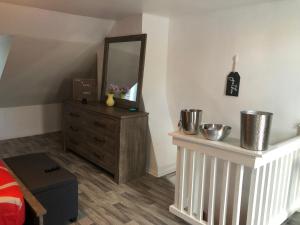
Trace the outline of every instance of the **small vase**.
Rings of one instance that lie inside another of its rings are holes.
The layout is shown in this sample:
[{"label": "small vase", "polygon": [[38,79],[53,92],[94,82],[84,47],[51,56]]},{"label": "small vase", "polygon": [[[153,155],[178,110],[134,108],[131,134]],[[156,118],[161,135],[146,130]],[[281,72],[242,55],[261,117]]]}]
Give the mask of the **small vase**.
[{"label": "small vase", "polygon": [[126,95],[127,94],[121,93],[120,96],[121,99],[125,99]]},{"label": "small vase", "polygon": [[114,94],[107,94],[107,96],[106,105],[112,107],[110,106],[114,106],[115,103],[114,98]]}]

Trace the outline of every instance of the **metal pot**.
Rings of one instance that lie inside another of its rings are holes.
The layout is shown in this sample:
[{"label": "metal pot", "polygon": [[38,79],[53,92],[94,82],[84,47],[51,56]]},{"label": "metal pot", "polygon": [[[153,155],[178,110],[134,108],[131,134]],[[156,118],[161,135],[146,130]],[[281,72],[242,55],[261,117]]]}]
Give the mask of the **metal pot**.
[{"label": "metal pot", "polygon": [[202,110],[192,109],[189,110],[185,109],[183,110],[181,110],[180,117],[179,126],[183,131],[185,134],[192,135],[198,134],[199,130],[199,126],[201,122],[202,118]]},{"label": "metal pot", "polygon": [[260,151],[267,150],[268,146],[272,120],[273,113],[268,112],[256,111],[249,110],[247,111],[242,111],[241,114],[241,131],[240,135],[241,147],[246,149]]}]

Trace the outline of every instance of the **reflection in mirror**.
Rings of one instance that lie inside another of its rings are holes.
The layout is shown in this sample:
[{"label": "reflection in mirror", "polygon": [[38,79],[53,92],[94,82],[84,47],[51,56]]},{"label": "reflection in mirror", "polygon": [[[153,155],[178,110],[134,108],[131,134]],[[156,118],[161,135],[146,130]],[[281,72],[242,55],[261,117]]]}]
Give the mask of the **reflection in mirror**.
[{"label": "reflection in mirror", "polygon": [[109,49],[107,65],[107,80],[106,93],[108,93],[109,89],[113,88],[115,92],[115,97],[135,102],[137,99],[138,82],[141,45],[141,41],[132,41],[130,42],[117,42],[109,44]]}]

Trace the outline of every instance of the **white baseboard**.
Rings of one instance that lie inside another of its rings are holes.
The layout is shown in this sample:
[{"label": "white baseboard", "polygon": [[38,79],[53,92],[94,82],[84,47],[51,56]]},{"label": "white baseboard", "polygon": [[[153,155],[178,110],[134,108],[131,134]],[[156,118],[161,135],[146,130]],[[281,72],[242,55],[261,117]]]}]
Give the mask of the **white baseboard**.
[{"label": "white baseboard", "polygon": [[148,173],[156,177],[161,177],[167,175],[176,171],[176,163],[173,164],[164,166],[158,168],[157,170],[153,168],[149,168],[147,169],[147,173]]},{"label": "white baseboard", "polygon": [[157,177],[157,170],[156,170],[153,168],[147,168],[147,173],[153,176]]}]

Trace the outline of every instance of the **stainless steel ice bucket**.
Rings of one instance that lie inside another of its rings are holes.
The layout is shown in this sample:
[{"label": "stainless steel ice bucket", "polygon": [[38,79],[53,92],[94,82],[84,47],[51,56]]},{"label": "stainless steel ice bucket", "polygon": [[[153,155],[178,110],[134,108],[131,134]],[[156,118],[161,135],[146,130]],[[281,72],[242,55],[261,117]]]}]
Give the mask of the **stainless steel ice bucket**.
[{"label": "stainless steel ice bucket", "polygon": [[241,147],[246,149],[260,151],[267,150],[268,146],[272,120],[273,113],[267,112],[258,111],[254,111],[248,110],[250,111],[242,111],[241,114],[241,130],[240,135]]},{"label": "stainless steel ice bucket", "polygon": [[185,134],[194,135],[194,134],[198,134],[199,130],[199,126],[201,122],[202,118],[202,110],[192,109],[188,110],[184,109],[186,110],[181,110],[180,119],[180,126]]}]

